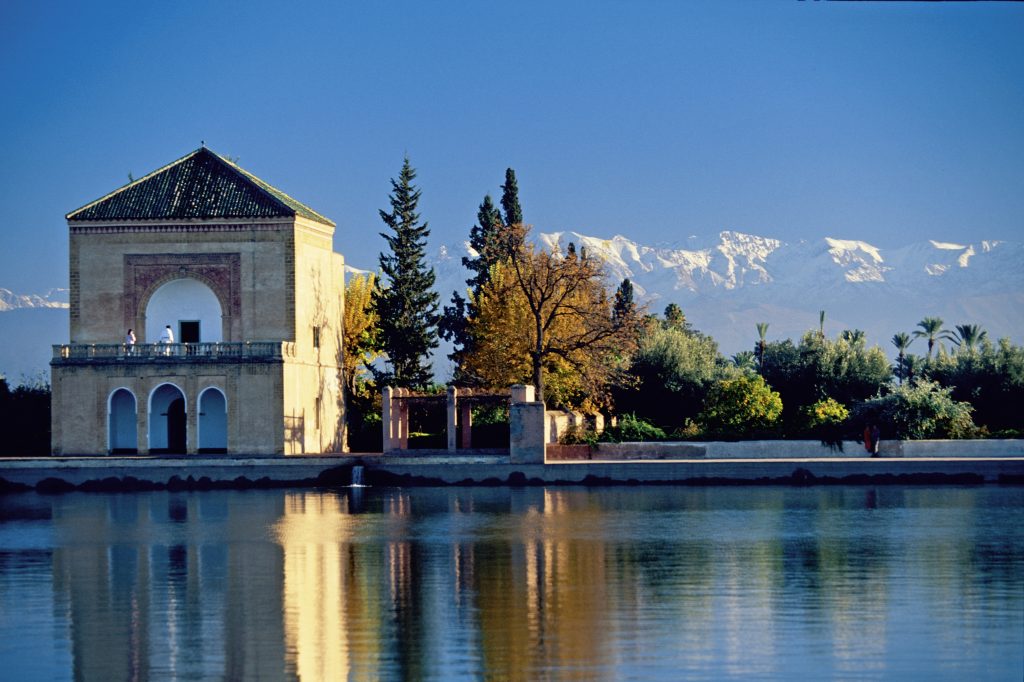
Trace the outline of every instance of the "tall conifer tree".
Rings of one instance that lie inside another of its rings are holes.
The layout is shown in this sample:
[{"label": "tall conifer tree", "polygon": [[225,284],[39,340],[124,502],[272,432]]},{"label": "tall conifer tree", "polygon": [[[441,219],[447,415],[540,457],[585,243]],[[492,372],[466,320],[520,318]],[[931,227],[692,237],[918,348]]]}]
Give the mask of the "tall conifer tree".
[{"label": "tall conifer tree", "polygon": [[636,305],[634,299],[634,289],[630,279],[626,278],[621,283],[615,293],[613,305],[613,319],[621,320],[636,314]]},{"label": "tall conifer tree", "polygon": [[505,247],[501,240],[503,227],[501,214],[493,204],[490,195],[486,195],[478,210],[477,224],[471,228],[469,238],[470,245],[477,254],[477,258],[463,257],[462,264],[474,274],[467,282],[475,293],[479,293],[480,287],[488,281],[491,267],[502,260],[506,251]]},{"label": "tall conifer tree", "polygon": [[473,332],[469,320],[475,318],[478,313],[474,301],[489,281],[492,268],[508,258],[508,226],[521,224],[523,220],[522,212],[518,197],[518,188],[514,170],[508,167],[502,187],[501,205],[504,212],[504,217],[487,194],[478,209],[477,223],[470,229],[469,242],[476,256],[462,258],[462,263],[472,274],[466,282],[471,294],[468,302],[458,291],[452,294],[451,305],[445,306],[439,327],[440,337],[453,342],[454,350],[448,357],[456,362],[455,382],[472,384],[479,383],[479,378],[464,371],[462,359],[474,350]]},{"label": "tall conifer tree", "polygon": [[502,186],[503,193],[501,203],[504,212],[505,222],[507,226],[523,224],[523,215],[518,196],[518,189],[515,172],[512,168],[506,168],[505,182]]},{"label": "tall conifer tree", "polygon": [[438,295],[433,290],[436,273],[425,265],[425,250],[429,230],[416,211],[421,191],[412,183],[417,175],[406,156],[398,180],[391,179],[392,191],[390,196],[391,212],[380,211],[381,218],[393,233],[381,232],[391,253],[381,252],[379,262],[382,274],[373,293],[372,303],[378,316],[381,343],[390,365],[390,371],[377,373],[378,380],[395,386],[411,388],[426,388],[432,378],[429,360],[430,351],[437,347]]}]

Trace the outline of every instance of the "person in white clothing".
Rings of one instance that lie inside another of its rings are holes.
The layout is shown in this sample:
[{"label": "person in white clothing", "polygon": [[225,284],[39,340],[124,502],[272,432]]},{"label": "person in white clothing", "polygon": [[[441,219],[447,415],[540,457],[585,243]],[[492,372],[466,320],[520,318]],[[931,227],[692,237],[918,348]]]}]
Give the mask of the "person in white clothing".
[{"label": "person in white clothing", "polygon": [[166,325],[161,335],[161,343],[168,346],[165,350],[165,355],[171,355],[171,350],[169,346],[174,343],[174,335],[170,325]]},{"label": "person in white clothing", "polygon": [[126,348],[126,352],[128,355],[132,355],[136,341],[136,337],[134,333],[133,329],[129,329],[125,337],[124,343]]}]

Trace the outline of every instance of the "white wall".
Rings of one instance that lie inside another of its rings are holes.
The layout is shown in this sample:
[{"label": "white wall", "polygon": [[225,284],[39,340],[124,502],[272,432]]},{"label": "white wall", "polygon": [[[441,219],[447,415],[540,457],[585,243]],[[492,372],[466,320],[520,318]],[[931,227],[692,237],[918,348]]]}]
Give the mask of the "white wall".
[{"label": "white wall", "polygon": [[191,278],[184,278],[171,281],[163,285],[153,294],[146,308],[145,341],[149,343],[158,342],[165,326],[169,324],[174,332],[176,341],[180,341],[179,336],[178,322],[182,320],[200,320],[200,342],[222,342],[222,312],[220,303],[213,291],[203,283]]}]

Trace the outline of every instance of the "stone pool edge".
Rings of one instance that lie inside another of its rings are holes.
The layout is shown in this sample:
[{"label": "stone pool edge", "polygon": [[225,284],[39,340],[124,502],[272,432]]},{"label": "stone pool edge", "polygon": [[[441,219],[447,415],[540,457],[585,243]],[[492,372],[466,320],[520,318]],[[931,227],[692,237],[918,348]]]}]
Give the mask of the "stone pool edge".
[{"label": "stone pool edge", "polygon": [[186,490],[348,486],[352,481],[352,468],[360,465],[363,484],[378,486],[621,485],[663,485],[960,484],[1024,484],[1024,457],[920,457],[899,459],[855,457],[593,461],[566,461],[516,465],[503,455],[431,455],[401,456],[368,454],[332,456],[254,457],[69,457],[0,459],[0,492],[36,491],[44,493],[79,491]]}]

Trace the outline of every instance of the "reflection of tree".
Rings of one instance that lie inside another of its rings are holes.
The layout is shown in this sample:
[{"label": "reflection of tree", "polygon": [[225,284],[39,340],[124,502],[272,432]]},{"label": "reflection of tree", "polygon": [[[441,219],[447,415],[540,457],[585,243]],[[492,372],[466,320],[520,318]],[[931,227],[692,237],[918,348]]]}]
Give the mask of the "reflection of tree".
[{"label": "reflection of tree", "polygon": [[[472,490],[367,490],[356,514],[348,495],[316,492],[93,494],[45,498],[53,531],[52,568],[55,614],[65,619],[76,679],[216,678],[431,679],[457,665],[461,676],[501,679],[612,678],[624,671],[670,670],[678,678],[751,674],[775,677],[797,670],[824,677],[899,675],[909,656],[955,657],[967,651],[979,665],[1000,664],[985,657],[1020,632],[1022,545],[1019,490],[1004,488],[823,487],[819,488],[666,488]],[[906,624],[925,628],[929,639],[915,652],[905,646]],[[16,547],[0,558],[0,576],[7,579],[10,561],[24,561]],[[0,511],[18,519],[20,497],[10,496]],[[45,553],[32,550],[30,561],[46,563]]]},{"label": "reflection of tree", "polygon": [[545,490],[536,504],[517,516],[518,531],[505,542],[478,543],[476,547],[476,573],[482,652],[485,669],[497,679],[532,679],[554,669],[567,679],[592,679],[592,671],[610,665],[612,631],[609,611],[612,601],[606,571],[608,552],[603,538],[580,537],[581,529],[600,527],[601,508],[576,502],[587,498],[573,493]]},{"label": "reflection of tree", "polygon": [[380,614],[372,594],[381,577],[374,562],[367,560],[370,547],[353,543],[358,532],[356,518],[348,513],[348,498],[330,494],[312,493],[288,493],[284,513],[273,529],[284,554],[284,624],[289,666],[300,679],[327,680],[379,677],[375,662],[379,657],[380,637],[354,635],[380,632]]}]

